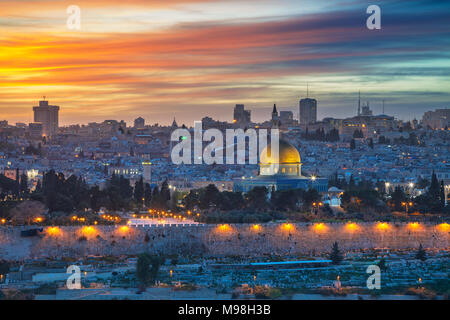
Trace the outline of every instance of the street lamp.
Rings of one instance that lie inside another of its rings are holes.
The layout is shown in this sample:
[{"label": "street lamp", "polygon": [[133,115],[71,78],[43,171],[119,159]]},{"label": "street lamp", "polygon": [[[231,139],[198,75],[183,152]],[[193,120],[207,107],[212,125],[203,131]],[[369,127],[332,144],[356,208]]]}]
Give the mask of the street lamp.
[{"label": "street lamp", "polygon": [[413,202],[409,201],[411,202],[402,202],[402,206],[406,207],[405,208],[405,213],[408,214],[408,210],[412,205],[413,207]]},{"label": "street lamp", "polygon": [[318,213],[320,207],[324,205],[323,204],[322,202],[313,202],[313,208],[316,214]]}]

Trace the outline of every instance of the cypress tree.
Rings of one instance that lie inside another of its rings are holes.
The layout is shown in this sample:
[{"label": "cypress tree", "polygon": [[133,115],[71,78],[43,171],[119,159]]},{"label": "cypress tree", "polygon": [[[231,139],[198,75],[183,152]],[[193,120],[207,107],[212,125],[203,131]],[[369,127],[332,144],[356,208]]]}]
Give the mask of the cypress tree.
[{"label": "cypress tree", "polygon": [[341,263],[343,259],[343,257],[339,249],[338,244],[337,242],[334,242],[331,253],[330,253],[329,257],[333,264],[337,264],[336,265]]},{"label": "cypress tree", "polygon": [[142,203],[142,199],[144,198],[144,185],[142,175],[139,180],[135,183],[134,194],[134,198],[137,203],[140,204]]},{"label": "cypress tree", "polygon": [[416,254],[416,259],[418,259],[422,261],[424,261],[428,258],[426,256],[426,252],[423,248],[422,244],[421,243]]}]

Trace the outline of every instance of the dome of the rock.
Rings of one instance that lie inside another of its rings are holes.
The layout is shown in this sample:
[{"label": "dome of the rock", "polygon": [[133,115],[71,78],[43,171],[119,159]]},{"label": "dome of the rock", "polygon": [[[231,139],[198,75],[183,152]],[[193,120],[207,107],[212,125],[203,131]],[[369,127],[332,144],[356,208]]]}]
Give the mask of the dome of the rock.
[{"label": "dome of the rock", "polygon": [[260,158],[260,164],[264,165],[268,165],[276,163],[281,164],[297,164],[301,163],[301,158],[299,153],[297,149],[293,145],[288,142],[284,140],[279,140],[279,156],[278,161],[271,153],[271,144],[267,145],[265,149],[262,152]]}]

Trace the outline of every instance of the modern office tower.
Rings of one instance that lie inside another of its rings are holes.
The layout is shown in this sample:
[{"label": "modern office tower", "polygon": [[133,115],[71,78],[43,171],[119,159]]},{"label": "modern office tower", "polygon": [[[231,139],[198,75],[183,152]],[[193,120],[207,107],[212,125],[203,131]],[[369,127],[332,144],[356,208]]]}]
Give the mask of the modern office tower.
[{"label": "modern office tower", "polygon": [[142,117],[138,117],[138,118],[134,120],[134,128],[137,129],[143,129],[145,126],[145,121]]},{"label": "modern office tower", "polygon": [[39,106],[33,106],[34,116],[34,123],[42,123],[43,135],[46,136],[52,136],[58,133],[58,129],[59,121],[58,117],[60,106],[53,106],[48,104],[44,96],[44,100],[39,101]]},{"label": "modern office tower", "polygon": [[249,124],[251,121],[251,111],[247,110],[245,110],[244,105],[245,104],[236,104],[235,109],[234,107],[233,121],[234,123]]},{"label": "modern office tower", "polygon": [[299,120],[300,124],[305,124],[303,125],[312,124],[316,122],[317,122],[317,99],[305,98],[300,100],[299,105]]},{"label": "modern office tower", "polygon": [[29,132],[30,138],[35,139],[42,139],[43,133],[43,127],[42,123],[29,123]]},{"label": "modern office tower", "polygon": [[144,182],[149,183],[151,182],[151,162],[149,161],[144,161],[142,162],[143,172],[143,178]]},{"label": "modern office tower", "polygon": [[426,127],[430,127],[434,129],[444,129],[449,127],[450,125],[450,109],[437,109],[434,111],[429,111],[424,113],[422,120],[422,124]]}]

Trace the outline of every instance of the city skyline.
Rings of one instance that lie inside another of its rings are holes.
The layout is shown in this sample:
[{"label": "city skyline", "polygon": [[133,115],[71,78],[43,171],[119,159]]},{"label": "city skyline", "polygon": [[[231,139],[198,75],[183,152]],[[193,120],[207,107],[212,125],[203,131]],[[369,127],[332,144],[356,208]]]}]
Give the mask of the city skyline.
[{"label": "city skyline", "polygon": [[62,126],[77,123],[99,122],[105,119],[123,119],[129,122],[142,115],[149,123],[171,124],[174,114],[180,123],[191,123],[207,115],[219,120],[231,121],[233,105],[243,103],[252,113],[252,119],[257,122],[266,119],[274,103],[282,110],[291,110],[298,115],[298,101],[306,96],[306,84],[309,83],[309,96],[318,100],[317,111],[318,120],[327,116],[341,118],[355,115],[358,94],[361,90],[362,102],[369,101],[374,114],[382,114],[382,100],[385,100],[385,113],[405,120],[420,119],[425,111],[449,107],[450,103],[448,51],[450,26],[445,11],[450,5],[441,1],[377,1],[382,11],[381,30],[368,30],[365,25],[367,3],[363,1],[340,1],[330,4],[325,1],[306,2],[292,1],[258,1],[258,11],[251,10],[256,1],[231,2],[225,1],[179,0],[168,2],[134,0],[126,3],[96,1],[76,1],[81,10],[81,30],[67,30],[66,5],[53,1],[20,1],[24,6],[1,1],[0,71],[2,91],[0,102],[3,117],[12,123],[33,121],[29,109],[43,95],[64,109],[60,118]]},{"label": "city skyline", "polygon": [[[91,123],[99,123],[111,120],[120,121],[124,121],[129,127],[136,126],[136,120],[143,120],[146,126],[160,125],[161,126],[173,126],[173,122],[176,121],[176,116],[168,115],[169,119],[173,119],[170,121],[165,121],[161,123],[147,119],[140,116],[136,118],[131,116],[121,117],[123,116],[100,119],[97,121],[92,121],[77,123],[67,123],[58,127],[68,127],[74,125],[88,125]],[[273,108],[272,107],[254,110],[245,106],[245,108],[251,112],[256,111],[262,113],[258,120],[250,119],[250,123],[261,123],[271,121],[271,113],[266,111]],[[435,112],[439,110],[446,110],[449,108],[445,107],[440,109],[439,108],[427,110],[424,111],[421,117],[414,117],[410,119],[405,119],[394,117],[401,121],[408,121],[415,120],[419,121],[424,118],[427,114]],[[300,121],[299,107],[279,108],[281,112],[289,112],[294,116],[293,120]],[[21,122],[11,122],[11,120],[6,118],[0,119],[8,122],[9,125],[21,124],[25,123],[30,125],[38,123],[40,122],[32,119],[37,116],[33,116],[35,107],[35,105],[32,109],[31,121]],[[347,117],[337,118],[339,117],[324,116],[316,121],[308,122],[310,124],[319,123],[326,118],[338,119],[351,118],[359,115],[358,110],[353,114],[351,114]],[[234,122],[232,113],[230,115],[224,117],[226,118],[214,119],[214,120],[226,122],[230,124]],[[371,114],[378,115],[387,115],[387,112],[377,112],[370,108],[373,107],[366,104],[365,106]],[[40,106],[43,102],[49,104],[48,97],[44,96],[37,102]],[[205,117],[209,117],[212,115],[204,114],[199,116],[199,120],[193,120],[198,121]],[[229,108],[231,113],[235,106],[244,106],[243,104],[237,104]],[[180,122],[180,125],[187,125],[188,128],[192,126],[187,122]],[[381,105],[382,110],[384,110],[385,106]],[[263,111],[268,114],[264,114],[260,111]],[[362,100],[361,103],[365,103]]]}]

